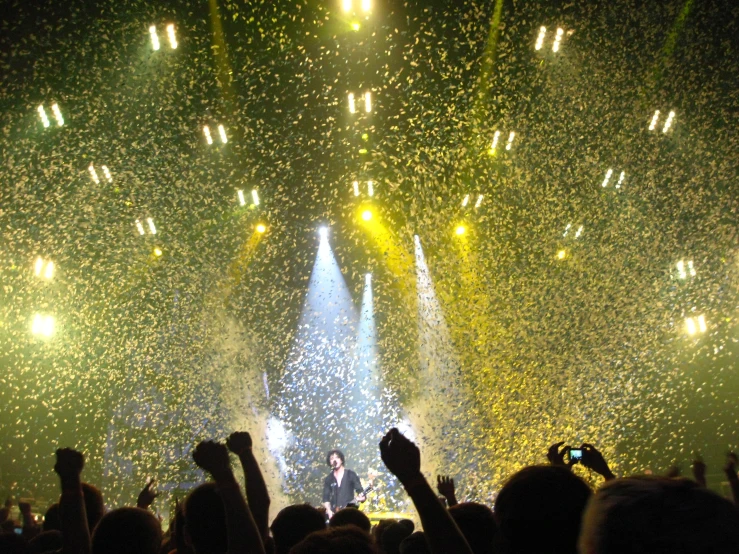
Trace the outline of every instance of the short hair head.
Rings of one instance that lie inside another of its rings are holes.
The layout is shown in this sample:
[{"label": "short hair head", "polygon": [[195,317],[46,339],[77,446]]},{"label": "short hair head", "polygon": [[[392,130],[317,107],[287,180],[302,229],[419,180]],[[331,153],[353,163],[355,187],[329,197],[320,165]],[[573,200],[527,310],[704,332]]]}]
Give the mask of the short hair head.
[{"label": "short hair head", "polygon": [[329,451],[326,457],[326,461],[327,465],[331,466],[331,464],[330,460],[331,456],[335,454],[341,461],[343,466],[345,463],[345,457],[343,453],[339,450],[338,449],[334,449],[330,451]]},{"label": "short hair head", "polygon": [[112,511],[105,515],[98,524],[92,536],[92,554],[126,554],[134,552],[138,554],[158,554],[161,548],[162,534],[160,523],[152,513],[144,509],[131,507],[124,507]]},{"label": "short hair head", "polygon": [[314,531],[324,530],[326,527],[324,515],[315,508],[308,504],[300,504],[286,507],[279,512],[270,526],[275,544],[275,554],[287,554],[293,546],[297,544]]},{"label": "short hair head", "polygon": [[209,482],[200,485],[193,489],[185,500],[184,509],[185,531],[195,552],[226,553],[228,546],[225,517],[225,508],[221,496],[215,483]]},{"label": "short hair head", "polygon": [[326,529],[311,534],[290,550],[290,554],[343,554],[347,552],[358,554],[379,554],[379,550],[369,534],[353,525],[348,525]]},{"label": "short hair head", "polygon": [[498,528],[494,515],[491,509],[485,505],[473,502],[466,502],[455,505],[449,508],[449,512],[452,517],[467,541],[474,554],[492,554]]},{"label": "short hair head", "polygon": [[732,503],[709,490],[688,479],[640,476],[610,481],[600,488],[589,503],[583,519],[583,527],[580,539],[580,551],[584,554],[632,554],[644,552],[659,554],[670,554],[676,552],[687,554],[710,552],[714,554],[725,554],[739,552],[739,509]]},{"label": "short hair head", "polygon": [[336,512],[329,522],[329,527],[337,527],[349,525],[354,525],[366,532],[369,533],[371,529],[371,523],[368,517],[362,512],[356,508],[351,507],[347,507]]}]

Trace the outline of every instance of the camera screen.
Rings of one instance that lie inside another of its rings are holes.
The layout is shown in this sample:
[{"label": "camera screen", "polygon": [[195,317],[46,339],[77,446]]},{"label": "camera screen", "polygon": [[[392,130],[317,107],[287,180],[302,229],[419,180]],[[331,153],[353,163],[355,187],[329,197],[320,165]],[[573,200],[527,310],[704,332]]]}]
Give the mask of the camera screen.
[{"label": "camera screen", "polygon": [[571,449],[570,452],[570,459],[577,460],[581,460],[582,458],[582,450],[580,449]]}]

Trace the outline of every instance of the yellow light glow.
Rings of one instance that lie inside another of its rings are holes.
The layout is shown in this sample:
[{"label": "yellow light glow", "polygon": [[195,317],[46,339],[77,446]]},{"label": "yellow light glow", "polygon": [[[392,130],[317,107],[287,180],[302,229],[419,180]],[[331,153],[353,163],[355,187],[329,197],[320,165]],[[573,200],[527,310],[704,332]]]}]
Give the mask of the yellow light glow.
[{"label": "yellow light glow", "polygon": [[175,28],[174,24],[168,24],[167,27],[167,32],[170,45],[172,49],[176,49],[178,45],[176,38],[175,32]]},{"label": "yellow light glow", "polygon": [[566,256],[566,251],[564,250],[559,250],[557,254],[557,258],[561,260],[565,258]]},{"label": "yellow light glow", "polygon": [[455,232],[456,235],[461,236],[465,234],[466,232],[466,227],[462,225],[460,225],[456,227]]},{"label": "yellow light glow", "polygon": [[369,221],[372,219],[373,215],[371,211],[369,210],[364,210],[362,213],[362,219],[365,221]]},{"label": "yellow light glow", "polygon": [[351,26],[352,30],[357,31],[360,29],[360,24],[356,22],[353,22]]},{"label": "yellow light glow", "polygon": [[35,276],[40,277],[43,270],[44,262],[43,258],[39,257],[36,261],[35,264]]},{"label": "yellow light glow", "polygon": [[48,316],[40,314],[35,314],[32,323],[32,332],[34,335],[38,335],[49,338],[54,334],[55,324],[55,320],[53,316]]},{"label": "yellow light glow", "polygon": [[542,26],[539,31],[539,32],[535,46],[535,50],[539,50],[542,48],[544,39],[546,34],[546,27]]},{"label": "yellow light glow", "polygon": [[351,114],[357,113],[356,112],[356,110],[355,97],[353,93],[349,93],[348,96],[349,110]]},{"label": "yellow light glow", "polygon": [[159,247],[155,247],[153,252],[156,257],[158,257],[162,256],[163,252]]},{"label": "yellow light glow", "polygon": [[44,273],[44,277],[48,280],[52,279],[54,275],[55,265],[53,261],[48,261],[46,265],[46,269]]},{"label": "yellow light glow", "polygon": [[348,13],[352,11],[352,0],[342,0],[342,8],[345,13]]},{"label": "yellow light glow", "polygon": [[371,0],[362,0],[361,4],[363,12],[368,12],[371,10],[371,6],[372,6]]},{"label": "yellow light glow", "polygon": [[687,333],[692,336],[696,334],[697,330],[696,324],[693,318],[688,316],[685,320],[686,328]]},{"label": "yellow light glow", "polygon": [[45,112],[43,105],[39,105],[37,109],[42,121],[44,127],[47,128],[50,126],[50,122]]},{"label": "yellow light glow", "polygon": [[699,330],[701,333],[705,333],[707,331],[707,327],[704,315],[700,315],[697,319]]},{"label": "yellow light glow", "polygon": [[266,231],[266,226],[263,224],[258,224],[256,227],[256,231],[261,234],[265,233]]},{"label": "yellow light glow", "polygon": [[157,51],[160,49],[160,45],[156,29],[156,26],[152,25],[149,29],[152,45],[153,50]]}]

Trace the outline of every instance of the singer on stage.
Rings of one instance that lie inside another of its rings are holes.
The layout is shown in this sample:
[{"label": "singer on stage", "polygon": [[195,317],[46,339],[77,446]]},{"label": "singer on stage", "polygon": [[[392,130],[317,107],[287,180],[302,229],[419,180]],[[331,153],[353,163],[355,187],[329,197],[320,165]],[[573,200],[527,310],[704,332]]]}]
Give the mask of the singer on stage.
[{"label": "singer on stage", "polygon": [[358,475],[353,471],[344,467],[345,458],[342,452],[336,449],[329,452],[326,459],[327,463],[332,469],[328,476],[324,479],[323,498],[323,504],[326,509],[329,520],[337,510],[345,507],[350,504],[357,502],[364,502],[366,498],[362,493],[363,489]]}]

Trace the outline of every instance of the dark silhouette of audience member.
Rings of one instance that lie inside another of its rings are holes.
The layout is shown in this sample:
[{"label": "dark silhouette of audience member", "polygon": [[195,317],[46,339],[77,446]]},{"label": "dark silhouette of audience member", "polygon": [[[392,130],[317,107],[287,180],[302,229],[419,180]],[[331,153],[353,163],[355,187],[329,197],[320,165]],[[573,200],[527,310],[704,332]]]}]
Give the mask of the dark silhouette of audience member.
[{"label": "dark silhouette of audience member", "polygon": [[688,479],[644,476],[611,481],[599,489],[588,506],[584,516],[580,547],[581,554],[726,554],[739,552],[739,511],[732,503]]},{"label": "dark silhouette of audience member", "polygon": [[275,549],[275,554],[287,554],[293,546],[297,544],[314,531],[324,530],[326,527],[324,515],[317,509],[307,504],[301,504],[286,507],[279,512],[272,523],[271,528]]},{"label": "dark silhouette of audience member", "polygon": [[495,507],[495,515],[501,536],[501,543],[510,554],[575,554],[577,550],[577,542],[580,530],[582,514],[591,495],[591,491],[587,484],[565,467],[557,466],[530,466],[519,471],[508,480],[496,498]]},{"label": "dark silhouette of audience member", "polygon": [[348,525],[354,525],[366,532],[369,533],[371,529],[371,523],[368,517],[358,509],[353,507],[346,507],[336,512],[329,522],[329,527],[336,527]]},{"label": "dark silhouette of audience member", "polygon": [[94,531],[92,538],[92,554],[159,554],[162,542],[162,535],[161,526],[157,518],[150,512],[141,508],[123,507],[110,512],[101,519]]},{"label": "dark silhouette of audience member", "polygon": [[224,505],[217,487],[215,483],[209,482],[198,486],[190,492],[184,503],[184,528],[185,540],[197,554],[209,553],[225,553],[228,548],[227,534]]},{"label": "dark silhouette of audience member", "polygon": [[470,546],[474,554],[492,554],[494,551],[494,545],[498,529],[494,514],[490,508],[481,504],[472,502],[463,502],[455,505],[449,508],[449,512]]},{"label": "dark silhouette of audience member", "polygon": [[44,516],[43,526],[42,527],[43,531],[50,531],[54,530],[61,531],[61,522],[59,512],[59,503],[55,503],[50,505],[46,512]]},{"label": "dark silhouette of audience member", "polygon": [[430,554],[430,549],[424,532],[414,532],[402,541],[399,547],[400,554]]},{"label": "dark silhouette of audience member", "polygon": [[48,553],[60,550],[63,547],[61,531],[57,530],[51,530],[47,531],[43,531],[28,542],[28,554],[39,554]]},{"label": "dark silhouette of audience member", "polygon": [[369,534],[354,525],[347,525],[334,527],[312,533],[290,550],[290,554],[345,554],[349,553],[364,554],[380,554],[379,550]]},{"label": "dark silhouette of audience member", "polygon": [[385,554],[399,554],[400,545],[404,539],[413,533],[414,527],[413,523],[408,520],[400,520],[402,521],[393,522],[382,534],[379,545]]}]

